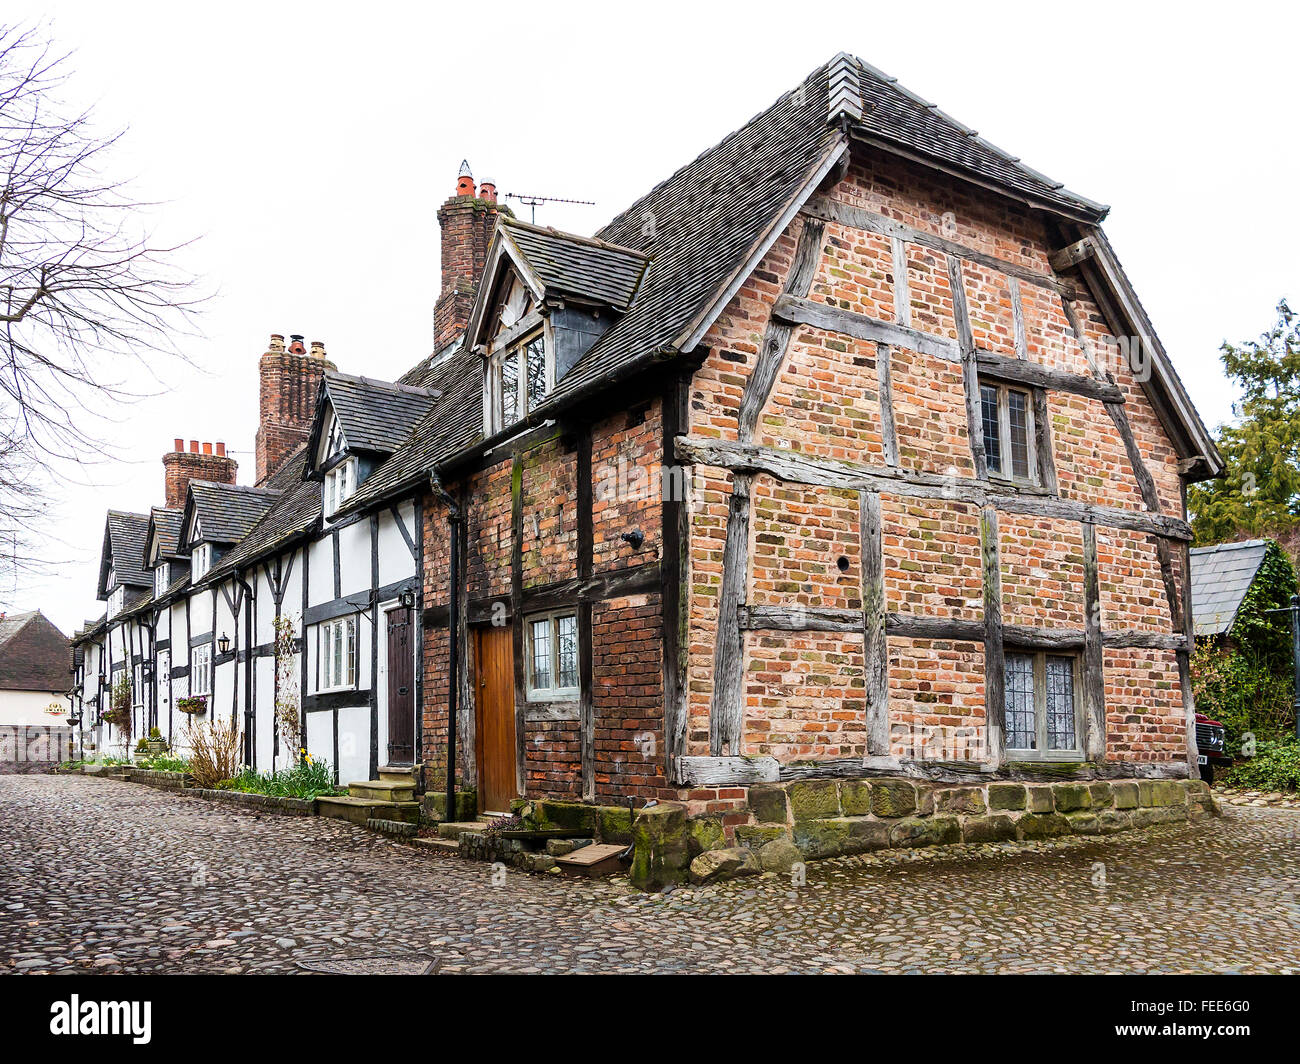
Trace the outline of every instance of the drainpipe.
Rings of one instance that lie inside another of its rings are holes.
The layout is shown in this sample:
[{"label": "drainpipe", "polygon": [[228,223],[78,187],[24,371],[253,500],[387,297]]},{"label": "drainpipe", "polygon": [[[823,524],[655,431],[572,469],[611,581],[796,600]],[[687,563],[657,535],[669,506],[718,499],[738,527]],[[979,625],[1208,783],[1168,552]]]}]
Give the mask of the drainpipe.
[{"label": "drainpipe", "polygon": [[[252,691],[253,667],[255,663],[252,644],[252,626],[254,605],[252,589],[244,577],[236,573],[233,579],[244,590],[245,616],[245,651],[246,655],[244,693],[245,717],[245,764],[252,766],[254,759],[254,741],[253,737],[254,711]],[[236,676],[238,663],[238,617],[236,619]]]},{"label": "drainpipe", "polygon": [[[453,822],[455,817],[455,788],[457,731],[456,723],[459,677],[458,601],[459,597],[459,539],[461,512],[455,500],[444,486],[436,470],[429,471],[431,489],[444,501],[448,508],[448,522],[450,531],[449,568],[449,611],[448,616],[449,652],[448,730],[445,822]],[[418,577],[423,580],[423,572]]]}]

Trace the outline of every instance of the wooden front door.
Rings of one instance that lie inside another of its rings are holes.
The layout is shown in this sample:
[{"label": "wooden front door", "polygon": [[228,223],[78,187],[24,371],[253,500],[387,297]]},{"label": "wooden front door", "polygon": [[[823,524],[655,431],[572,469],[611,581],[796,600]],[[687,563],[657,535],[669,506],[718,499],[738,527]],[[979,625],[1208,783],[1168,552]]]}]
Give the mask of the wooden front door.
[{"label": "wooden front door", "polygon": [[392,765],[408,765],[414,762],[415,695],[414,690],[414,658],[412,638],[412,611],[408,607],[387,611],[387,717],[388,743],[387,762]]},{"label": "wooden front door", "polygon": [[516,767],[517,749],[516,744],[512,634],[511,628],[490,626],[475,631],[477,695],[476,704],[476,742],[479,808],[481,812],[508,812],[511,800],[518,797]]}]

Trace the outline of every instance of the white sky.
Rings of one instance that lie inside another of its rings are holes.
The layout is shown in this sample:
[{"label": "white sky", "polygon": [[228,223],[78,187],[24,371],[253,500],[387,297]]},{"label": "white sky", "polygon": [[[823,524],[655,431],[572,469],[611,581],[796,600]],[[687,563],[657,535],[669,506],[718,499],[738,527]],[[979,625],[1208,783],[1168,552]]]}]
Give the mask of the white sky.
[{"label": "white sky", "polygon": [[1207,424],[1229,418],[1231,398],[1216,357],[1222,340],[1252,338],[1270,324],[1279,297],[1300,298],[1295,43],[1300,21],[1293,6],[1233,3],[1220,19],[1197,18],[1194,5],[993,3],[843,4],[820,8],[783,3],[521,4],[259,3],[5,2],[4,21],[49,17],[58,46],[75,51],[72,93],[108,126],[130,126],[116,159],[118,174],[135,178],[139,198],[163,200],[162,236],[202,238],[185,260],[218,292],[186,350],[199,369],[167,372],[167,390],[132,406],[112,435],[125,459],[83,470],[85,485],[61,491],[50,555],[61,562],[48,577],[0,589],[0,609],[40,608],[67,632],[103,611],[94,590],[106,508],[144,511],[162,501],[162,455],[176,438],[226,441],[252,482],[258,360],[272,331],[323,340],[340,370],[392,379],[429,352],[438,274],[435,208],[451,193],[462,156],[501,190],[596,200],[597,207],[539,209],[537,221],[589,234],[668,174],[733,130],[839,50],[855,53],[1070,189],[1114,206],[1106,228]]}]

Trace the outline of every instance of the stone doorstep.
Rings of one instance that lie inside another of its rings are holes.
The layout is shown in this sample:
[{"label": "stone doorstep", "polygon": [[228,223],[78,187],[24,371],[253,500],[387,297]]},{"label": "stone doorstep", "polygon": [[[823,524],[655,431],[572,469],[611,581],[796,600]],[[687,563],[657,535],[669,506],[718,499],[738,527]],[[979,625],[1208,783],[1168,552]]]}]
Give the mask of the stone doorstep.
[{"label": "stone doorstep", "polygon": [[349,796],[386,803],[411,802],[415,800],[414,785],[412,780],[398,781],[379,779],[375,780],[352,782],[348,784]]},{"label": "stone doorstep", "polygon": [[419,771],[416,766],[392,765],[383,765],[378,768],[378,780],[414,785],[418,783]]},{"label": "stone doorstep", "polygon": [[459,847],[458,842],[449,839],[417,836],[406,840],[413,846],[419,849],[439,853],[444,853],[455,856],[459,856]]},{"label": "stone doorstep", "polygon": [[440,837],[446,839],[454,841],[458,839],[460,835],[465,832],[480,834],[487,829],[490,823],[482,821],[471,821],[467,822],[444,822],[439,824],[437,829]]},{"label": "stone doorstep", "polygon": [[344,820],[365,828],[367,821],[373,819],[418,822],[419,804],[413,801],[399,802],[386,802],[350,796],[322,796],[316,799],[317,814],[321,816]]}]

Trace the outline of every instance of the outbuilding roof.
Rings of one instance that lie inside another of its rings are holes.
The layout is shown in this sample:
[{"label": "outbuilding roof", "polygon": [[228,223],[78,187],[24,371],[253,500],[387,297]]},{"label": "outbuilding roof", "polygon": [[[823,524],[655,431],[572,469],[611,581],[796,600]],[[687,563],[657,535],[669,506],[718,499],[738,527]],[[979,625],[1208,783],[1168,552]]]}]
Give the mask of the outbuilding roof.
[{"label": "outbuilding roof", "polygon": [[1232,628],[1243,601],[1263,562],[1268,548],[1268,540],[1250,540],[1191,549],[1191,589],[1195,636],[1210,636],[1226,634]]},{"label": "outbuilding roof", "polygon": [[72,651],[69,639],[40,612],[36,611],[0,616],[0,690],[18,690],[56,693],[68,690],[71,685]]}]

